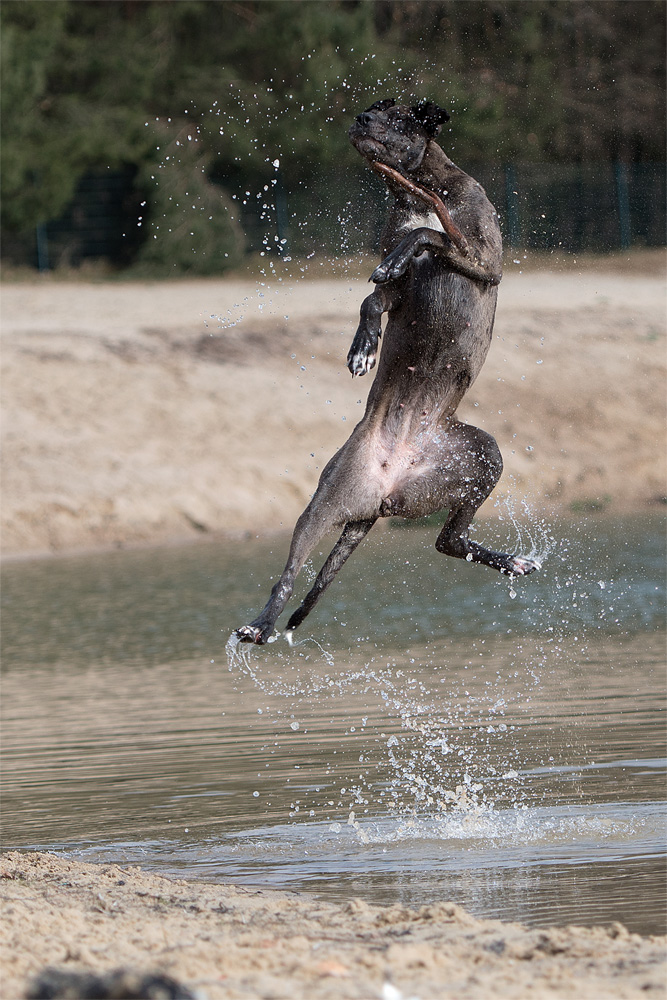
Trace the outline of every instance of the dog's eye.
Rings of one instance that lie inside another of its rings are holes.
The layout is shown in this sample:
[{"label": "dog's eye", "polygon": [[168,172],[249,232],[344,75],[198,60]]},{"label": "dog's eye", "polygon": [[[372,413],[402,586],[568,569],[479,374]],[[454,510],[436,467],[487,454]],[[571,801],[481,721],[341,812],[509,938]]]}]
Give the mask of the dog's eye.
[{"label": "dog's eye", "polygon": [[401,112],[397,112],[391,116],[391,124],[394,129],[400,133],[407,135],[415,132],[419,128],[418,124],[411,116]]}]

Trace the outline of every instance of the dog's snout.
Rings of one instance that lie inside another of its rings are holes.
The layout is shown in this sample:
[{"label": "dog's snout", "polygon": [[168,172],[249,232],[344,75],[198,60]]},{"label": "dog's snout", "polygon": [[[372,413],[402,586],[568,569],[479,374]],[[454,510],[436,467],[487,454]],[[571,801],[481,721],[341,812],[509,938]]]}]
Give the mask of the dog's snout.
[{"label": "dog's snout", "polygon": [[357,116],[356,120],[360,125],[364,126],[368,126],[372,122],[373,118],[372,114],[368,112],[363,112]]}]

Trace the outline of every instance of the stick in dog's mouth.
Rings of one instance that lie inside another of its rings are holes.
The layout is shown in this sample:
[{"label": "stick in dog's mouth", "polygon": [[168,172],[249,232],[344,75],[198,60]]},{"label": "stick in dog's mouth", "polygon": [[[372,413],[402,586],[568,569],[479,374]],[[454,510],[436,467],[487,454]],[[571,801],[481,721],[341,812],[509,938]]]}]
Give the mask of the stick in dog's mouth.
[{"label": "stick in dog's mouth", "polygon": [[467,241],[461,232],[455,225],[447,208],[439,195],[415,184],[395,169],[378,161],[372,161],[371,166],[379,174],[391,179],[407,191],[433,207],[437,216],[442,224],[444,231],[461,253],[468,257],[469,249]]}]

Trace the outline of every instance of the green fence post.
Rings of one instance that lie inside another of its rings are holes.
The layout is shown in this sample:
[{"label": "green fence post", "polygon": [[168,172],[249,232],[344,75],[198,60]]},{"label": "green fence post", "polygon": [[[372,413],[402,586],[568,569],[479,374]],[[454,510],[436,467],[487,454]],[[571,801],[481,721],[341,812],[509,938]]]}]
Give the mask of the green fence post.
[{"label": "green fence post", "polygon": [[50,270],[48,251],[48,241],[46,225],[43,223],[38,223],[36,227],[36,240],[37,254],[38,270],[42,273],[46,272]]},{"label": "green fence post", "polygon": [[505,192],[507,223],[508,227],[507,240],[510,246],[515,247],[519,245],[520,239],[520,221],[518,197],[518,187],[516,171],[513,164],[505,164]]},{"label": "green fence post", "polygon": [[276,173],[275,202],[277,231],[280,242],[279,254],[284,255],[288,250],[288,225],[287,198],[282,178],[281,170],[277,169]]},{"label": "green fence post", "polygon": [[631,245],[631,224],[629,194],[628,169],[626,164],[617,161],[614,165],[614,171],[619,220],[620,242],[620,246],[623,250],[628,249]]}]

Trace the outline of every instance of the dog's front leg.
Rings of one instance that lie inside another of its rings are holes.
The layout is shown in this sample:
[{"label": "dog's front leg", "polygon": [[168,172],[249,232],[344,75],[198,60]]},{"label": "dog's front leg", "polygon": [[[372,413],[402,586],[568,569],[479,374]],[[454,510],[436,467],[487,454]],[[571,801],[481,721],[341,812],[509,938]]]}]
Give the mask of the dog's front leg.
[{"label": "dog's front leg", "polygon": [[379,340],[381,336],[381,320],[382,314],[391,308],[392,296],[388,288],[378,286],[363,302],[360,311],[360,322],[347,357],[347,366],[353,376],[357,375],[361,376],[368,372],[375,366]]},{"label": "dog's front leg", "polygon": [[379,285],[394,280],[404,275],[412,259],[427,251],[432,251],[447,262],[452,269],[468,277],[486,284],[497,285],[501,279],[500,270],[484,259],[484,253],[472,246],[469,256],[460,251],[445,234],[427,227],[421,227],[412,231],[402,239],[398,246],[376,267],[370,279]]}]

